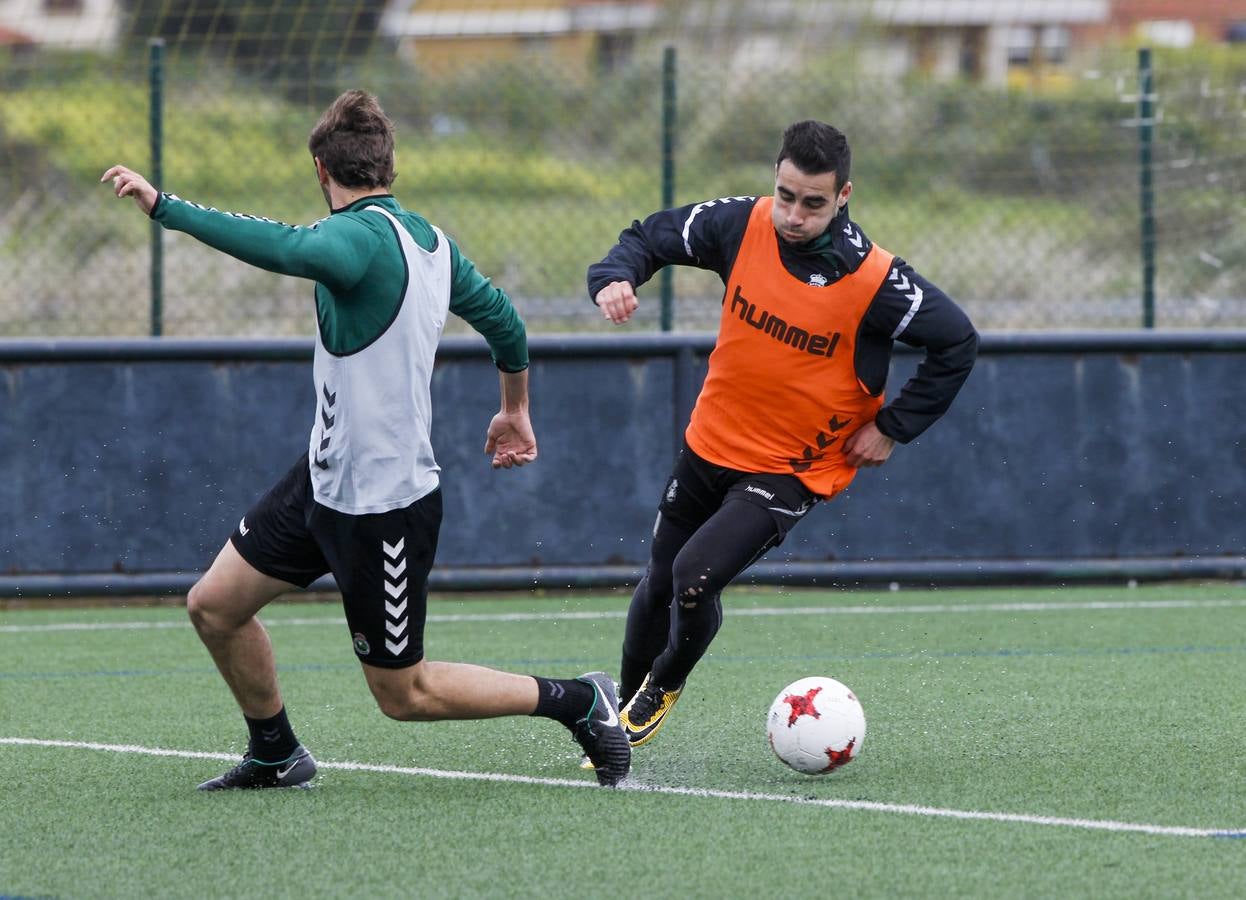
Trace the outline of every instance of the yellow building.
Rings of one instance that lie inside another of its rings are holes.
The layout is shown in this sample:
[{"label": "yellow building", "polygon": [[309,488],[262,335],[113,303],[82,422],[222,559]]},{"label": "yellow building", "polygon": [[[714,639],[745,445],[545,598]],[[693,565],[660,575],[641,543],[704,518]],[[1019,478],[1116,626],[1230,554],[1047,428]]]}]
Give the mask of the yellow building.
[{"label": "yellow building", "polygon": [[543,63],[561,63],[567,72],[610,71],[630,58],[637,36],[656,28],[662,4],[656,0],[636,2],[603,2],[599,0],[395,0],[386,11],[381,28],[383,34],[397,42],[404,56],[426,71],[447,72],[486,62],[510,61],[530,55],[539,57]]}]

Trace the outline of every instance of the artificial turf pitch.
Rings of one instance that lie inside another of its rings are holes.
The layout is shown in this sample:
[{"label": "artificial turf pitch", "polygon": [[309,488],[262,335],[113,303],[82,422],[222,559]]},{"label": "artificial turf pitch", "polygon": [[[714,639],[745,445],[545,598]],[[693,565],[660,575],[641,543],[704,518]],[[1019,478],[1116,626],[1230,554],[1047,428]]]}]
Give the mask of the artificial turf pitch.
[{"label": "artificial turf pitch", "polygon": [[[9,610],[0,619],[0,896],[55,897],[952,897],[1241,897],[1246,877],[1246,799],[1242,691],[1246,658],[1246,586],[1220,583],[1107,588],[850,591],[730,590],[723,628],[657,740],[636,752],[627,789],[597,789],[565,729],[537,718],[409,725],[384,719],[367,693],[336,604],[278,602],[264,616],[275,644],[287,706],[300,738],[324,765],[311,791],[200,793],[193,786],[227,768],[246,740],[241,717],[180,609],[151,607]],[[427,655],[561,677],[616,666],[626,594],[433,599],[426,634]],[[765,712],[780,687],[809,673],[831,675],[850,685],[863,701],[869,728],[859,759],[822,779],[782,768],[765,744]]]}]

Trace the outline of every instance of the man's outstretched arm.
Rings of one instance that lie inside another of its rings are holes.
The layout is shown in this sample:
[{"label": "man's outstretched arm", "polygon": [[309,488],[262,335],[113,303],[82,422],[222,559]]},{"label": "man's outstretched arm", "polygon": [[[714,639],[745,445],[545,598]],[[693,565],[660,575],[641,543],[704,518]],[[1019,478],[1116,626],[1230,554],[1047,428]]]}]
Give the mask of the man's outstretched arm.
[{"label": "man's outstretched arm", "polygon": [[114,166],[104,173],[100,181],[112,180],[117,197],[131,197],[139,208],[166,228],[187,233],[206,244],[244,262],[269,271],[314,280],[333,290],[344,290],[354,286],[366,272],[376,248],[377,233],[346,217],[332,216],[311,227],[295,226],[259,217],[224,212],[189,202],[170,194],[159,192],[140,174],[124,166]]},{"label": "man's outstretched arm", "polygon": [[707,201],[653,213],[642,222],[636,221],[621,233],[618,241],[601,261],[590,266],[587,273],[589,296],[607,319],[616,324],[626,322],[639,305],[635,291],[663,267],[673,264],[690,266],[715,271],[726,281],[745,230],[756,197],[731,197]]}]

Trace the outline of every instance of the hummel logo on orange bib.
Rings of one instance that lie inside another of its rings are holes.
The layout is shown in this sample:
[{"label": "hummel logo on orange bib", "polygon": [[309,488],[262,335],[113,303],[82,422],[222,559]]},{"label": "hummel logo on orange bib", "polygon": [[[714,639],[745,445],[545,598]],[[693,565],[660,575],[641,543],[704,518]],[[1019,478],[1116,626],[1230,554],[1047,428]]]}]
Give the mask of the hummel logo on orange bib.
[{"label": "hummel logo on orange bib", "polygon": [[827,286],[812,285],[793,277],[783,266],[771,217],[772,197],[756,202],[727,284],[716,346],[709,359],[709,370],[686,433],[689,448],[708,461],[744,472],[795,474],[812,492],[828,498],[847,486],[857,471],[843,460],[842,442],[877,414],[884,398],[870,395],[859,383],[854,367],[855,343],[861,320],[890,269],[894,256],[875,244],[856,271]]}]

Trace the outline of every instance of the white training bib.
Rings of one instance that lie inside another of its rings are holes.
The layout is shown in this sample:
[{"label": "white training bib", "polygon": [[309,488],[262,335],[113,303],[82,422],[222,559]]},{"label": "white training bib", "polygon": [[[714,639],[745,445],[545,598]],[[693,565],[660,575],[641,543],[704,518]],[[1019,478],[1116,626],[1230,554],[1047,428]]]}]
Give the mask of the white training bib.
[{"label": "white training bib", "polygon": [[326,349],[318,330],[313,371],[318,406],[308,445],[311,478],[316,501],[336,511],[356,515],[379,513],[407,506],[436,489],[440,480],[430,441],[431,419],[430,383],[436,349],[446,320],[451,290],[449,242],[434,225],[438,246],[431,252],[420,247],[392,213],[371,205],[364,210],[384,215],[394,228],[407,269],[406,289],[393,321],[370,344],[348,355],[335,355]]}]

